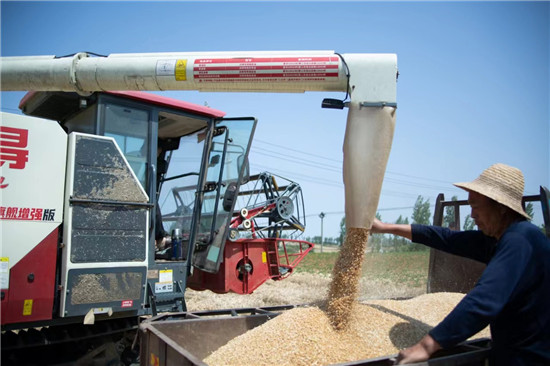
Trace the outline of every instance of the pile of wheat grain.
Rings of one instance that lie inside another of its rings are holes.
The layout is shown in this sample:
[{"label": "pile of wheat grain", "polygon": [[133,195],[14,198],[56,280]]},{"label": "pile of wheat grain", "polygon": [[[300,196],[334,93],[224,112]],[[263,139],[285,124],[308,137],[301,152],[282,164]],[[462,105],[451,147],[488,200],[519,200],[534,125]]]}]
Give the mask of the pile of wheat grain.
[{"label": "pile of wheat grain", "polygon": [[[398,350],[415,344],[434,326],[442,320],[462,298],[464,294],[452,293],[425,294],[409,300],[373,300],[366,303],[352,303],[348,326],[343,330],[335,330],[325,312],[318,307],[302,307],[292,309],[230,341],[204,360],[209,365],[291,365],[295,366],[306,365],[323,365],[347,362],[395,354]],[[488,328],[471,338],[489,337]]]},{"label": "pile of wheat grain", "polygon": [[347,328],[350,320],[350,313],[352,306],[357,300],[359,285],[359,280],[361,276],[363,259],[366,249],[369,232],[368,229],[360,228],[348,228],[343,245],[333,269],[332,276],[332,282],[329,290],[327,306],[327,314],[334,328],[340,330]]}]

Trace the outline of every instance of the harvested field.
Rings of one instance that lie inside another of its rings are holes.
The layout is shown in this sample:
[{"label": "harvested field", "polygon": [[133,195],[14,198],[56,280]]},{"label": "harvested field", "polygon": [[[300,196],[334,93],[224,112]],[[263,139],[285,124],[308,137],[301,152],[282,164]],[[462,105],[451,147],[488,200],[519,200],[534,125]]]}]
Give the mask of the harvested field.
[{"label": "harvested field", "polygon": [[186,289],[186,298],[187,306],[189,311],[212,310],[235,308],[273,306],[277,305],[300,304],[320,304],[325,300],[330,279],[328,275],[305,273],[295,273],[288,278],[281,281],[268,281],[259,287],[254,293],[247,295],[241,295],[233,293],[221,294],[217,294],[210,291],[197,291]]},{"label": "harvested field", "polygon": [[[464,295],[455,293],[424,294],[410,300],[372,300],[365,303],[355,303],[351,312],[349,325],[344,331],[336,331],[332,326],[325,312],[318,307],[294,308],[232,340],[209,356],[204,361],[210,365],[323,365],[346,362],[395,354],[398,350],[415,344],[430,329],[445,317],[452,308],[461,300]],[[489,337],[488,328],[471,338]]]},{"label": "harvested field", "polygon": [[[331,275],[302,272],[293,273],[289,278],[279,281],[268,281],[257,289],[254,293],[247,295],[240,295],[232,293],[224,294],[217,294],[210,291],[195,291],[190,289],[186,289],[186,303],[189,311],[214,310],[234,308],[271,306],[292,304],[297,305],[304,304],[318,306],[326,301],[328,291],[331,280]],[[365,277],[361,277],[359,281],[359,289],[358,300],[400,298],[414,297],[425,293],[425,286],[413,287],[406,283],[395,282],[387,278],[380,278],[374,279]]]}]

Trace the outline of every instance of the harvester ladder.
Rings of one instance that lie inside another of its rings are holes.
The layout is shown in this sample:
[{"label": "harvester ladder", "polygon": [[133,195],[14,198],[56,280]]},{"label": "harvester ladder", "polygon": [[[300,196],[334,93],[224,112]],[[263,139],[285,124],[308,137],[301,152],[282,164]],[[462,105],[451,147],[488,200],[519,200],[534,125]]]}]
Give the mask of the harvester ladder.
[{"label": "harvester ladder", "polygon": [[266,252],[267,260],[269,271],[270,276],[275,277],[279,277],[280,273],[279,269],[280,265],[277,244],[277,240],[276,239],[272,240],[266,240]]}]

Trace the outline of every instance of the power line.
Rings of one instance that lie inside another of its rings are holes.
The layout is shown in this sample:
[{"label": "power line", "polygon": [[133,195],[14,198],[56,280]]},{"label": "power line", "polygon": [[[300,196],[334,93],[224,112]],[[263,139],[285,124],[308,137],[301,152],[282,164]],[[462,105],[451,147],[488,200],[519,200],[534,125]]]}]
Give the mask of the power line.
[{"label": "power line", "polygon": [[[259,170],[266,170],[276,172],[284,172],[280,173],[296,179],[300,179],[300,180],[344,189],[344,185],[342,181],[336,181],[324,179],[320,177],[318,178],[312,178],[312,176],[294,172],[288,170],[284,170],[261,164],[254,163],[250,166],[262,168]],[[387,177],[385,177],[383,182],[397,184],[414,187],[435,190],[439,192],[456,192],[458,189],[451,187],[445,187],[425,184],[405,181]],[[418,193],[409,193],[398,191],[394,191],[383,188],[381,194],[385,196],[402,197],[406,198],[417,197]]]},{"label": "power line", "polygon": [[[292,162],[301,164],[312,167],[321,167],[322,169],[337,172],[341,172],[342,170],[341,166],[325,165],[320,165],[321,163],[306,159],[300,159],[290,155],[276,151],[262,148],[253,148],[252,150],[256,153],[267,156]],[[414,182],[406,180],[401,180],[396,178],[386,177],[385,179],[390,182],[412,186],[416,187],[434,189],[450,191],[455,189],[452,186],[452,182],[430,178],[419,177],[412,175],[395,172],[387,170],[385,175],[396,175],[424,181],[449,184],[450,187],[445,187],[418,182]],[[329,158],[315,154],[309,153],[302,150],[295,149],[257,139],[254,140],[287,150],[314,157],[320,159],[326,160],[343,164],[342,159],[337,159]],[[289,158],[284,159],[279,156],[285,156]],[[272,155],[265,152],[276,154],[277,155]]]},{"label": "power line", "polygon": [[[381,208],[377,209],[377,212],[382,211],[392,211],[410,209],[414,209],[414,206],[407,206],[403,207],[395,207]],[[323,211],[322,213],[326,215],[341,214],[345,214],[345,211],[343,211],[327,212]],[[319,213],[315,213],[317,214],[313,214],[305,215],[305,217],[308,217],[319,216]],[[436,204],[430,204],[429,206],[430,208],[434,208]]]},{"label": "power line", "polygon": [[310,160],[301,159],[293,157],[284,157],[289,155],[274,153],[277,155],[269,154],[264,151],[260,151],[253,148],[251,151],[257,154],[266,156],[281,160],[288,161],[293,163],[321,169],[326,170],[332,171],[337,173],[342,171],[340,168],[324,165],[322,163],[314,162]]},{"label": "power line", "polygon": [[255,143],[257,141],[261,143],[269,144],[271,146],[276,146],[282,148],[286,150],[297,152],[302,154],[311,156],[322,159],[339,163],[343,163],[341,159],[337,159],[324,157],[317,154],[314,154],[306,152],[302,150],[299,150],[280,145],[274,144],[272,142],[264,141],[260,139],[254,139]]},{"label": "power line", "polygon": [[[250,165],[254,170],[269,171],[278,174],[287,176],[293,178],[290,180],[296,180],[299,182],[307,182],[325,186],[329,186],[335,188],[344,189],[344,185],[342,181],[338,182],[321,178],[312,178],[312,176],[302,174],[286,170],[279,169],[275,167],[255,163]],[[381,191],[381,196],[410,199],[416,199],[421,193],[410,193],[401,191],[389,190],[384,187]],[[439,192],[444,191],[449,191],[449,189],[444,189],[441,187],[433,187],[430,189],[437,189]]]},{"label": "power line", "polygon": [[458,189],[451,187],[447,187],[432,185],[401,180],[393,178],[387,177],[385,177],[384,180],[391,183],[401,184],[415,187],[433,189],[450,191],[451,190],[453,191]]},{"label": "power line", "polygon": [[[311,160],[300,160],[296,158],[292,157],[288,158],[281,156],[289,156],[284,154],[275,155],[269,154],[263,151],[256,151],[256,149],[253,149],[256,154],[267,156],[277,159],[294,163],[298,163],[305,166],[316,168],[321,168],[325,171],[332,171],[337,173],[341,173],[343,171],[341,169],[336,167],[324,165],[320,165],[316,162],[312,162]],[[408,181],[399,179],[393,178],[386,176],[384,179],[386,182],[399,184],[406,185],[414,187],[423,188],[433,189],[441,191],[453,191],[458,190],[451,186],[446,187],[417,182]],[[276,154],[278,152],[273,152]]]},{"label": "power line", "polygon": [[386,172],[389,173],[406,177],[417,179],[427,180],[441,183],[452,184],[452,182],[430,178],[424,178],[406,174],[389,171]]},{"label": "power line", "polygon": [[253,163],[250,167],[256,167],[261,168],[257,170],[268,171],[282,175],[289,176],[287,177],[292,177],[292,180],[299,179],[302,181],[307,181],[313,183],[330,186],[343,189],[344,188],[343,183],[329,180],[321,178],[312,178],[311,176],[307,176],[302,174],[280,169],[276,168],[277,167],[263,165],[261,164]]}]

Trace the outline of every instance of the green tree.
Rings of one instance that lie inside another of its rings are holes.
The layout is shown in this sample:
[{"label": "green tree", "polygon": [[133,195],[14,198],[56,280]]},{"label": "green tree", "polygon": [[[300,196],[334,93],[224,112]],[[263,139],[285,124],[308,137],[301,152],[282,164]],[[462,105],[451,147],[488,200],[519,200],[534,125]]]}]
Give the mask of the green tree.
[{"label": "green tree", "polygon": [[[430,220],[431,215],[430,208],[429,199],[424,200],[424,198],[420,195],[419,195],[414,205],[411,219],[413,224],[417,224],[430,225]],[[429,249],[424,245],[412,242],[411,244],[403,248],[403,250],[412,251],[420,251]]]},{"label": "green tree", "polygon": [[[408,239],[395,235],[391,235],[391,241],[392,245],[397,249],[395,250],[400,250],[407,246],[408,246],[409,242]],[[395,224],[403,224],[408,225],[409,221],[407,217],[403,218],[401,214],[395,222]]]},{"label": "green tree", "polygon": [[340,223],[340,227],[339,244],[340,246],[343,245],[346,233],[346,223],[345,216],[343,216]]},{"label": "green tree", "polygon": [[[454,228],[455,218],[455,207],[453,206],[449,206],[445,207],[445,213],[443,219],[443,226],[455,229],[459,229],[458,228]],[[450,201],[457,201],[457,196],[453,196]]]},{"label": "green tree", "polygon": [[[525,207],[525,211],[531,218],[531,219],[534,218],[534,210],[532,202],[528,202]],[[532,220],[528,220],[530,221]]]},{"label": "green tree", "polygon": [[475,226],[476,226],[474,221],[469,214],[467,215],[466,215],[463,227],[463,230],[467,231],[468,230],[475,230]]},{"label": "green tree", "polygon": [[321,244],[321,236],[319,235],[315,236],[313,236],[309,241],[316,244]]},{"label": "green tree", "polygon": [[412,219],[412,223],[416,224],[420,224],[429,225],[430,223],[430,218],[431,214],[430,209],[429,199],[424,200],[424,199],[420,194],[417,199],[413,208]]},{"label": "green tree", "polygon": [[[380,252],[384,238],[384,234],[371,234],[369,237],[369,243],[370,251],[373,252]],[[378,211],[375,215],[376,218],[381,221],[381,216],[379,212]]]}]

